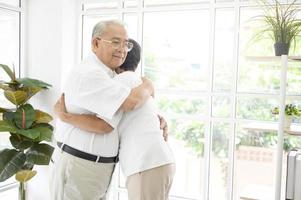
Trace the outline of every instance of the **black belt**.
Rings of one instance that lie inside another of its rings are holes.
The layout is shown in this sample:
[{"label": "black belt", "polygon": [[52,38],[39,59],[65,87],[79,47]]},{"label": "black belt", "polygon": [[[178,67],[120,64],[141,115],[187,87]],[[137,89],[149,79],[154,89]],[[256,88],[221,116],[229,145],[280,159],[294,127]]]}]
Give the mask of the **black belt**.
[{"label": "black belt", "polygon": [[81,151],[69,146],[65,144],[64,144],[62,148],[61,148],[62,144],[61,142],[57,142],[58,147],[60,148],[64,151],[76,157],[91,161],[96,162],[96,161],[100,163],[117,163],[119,160],[118,156],[112,157],[104,157],[98,156]]}]

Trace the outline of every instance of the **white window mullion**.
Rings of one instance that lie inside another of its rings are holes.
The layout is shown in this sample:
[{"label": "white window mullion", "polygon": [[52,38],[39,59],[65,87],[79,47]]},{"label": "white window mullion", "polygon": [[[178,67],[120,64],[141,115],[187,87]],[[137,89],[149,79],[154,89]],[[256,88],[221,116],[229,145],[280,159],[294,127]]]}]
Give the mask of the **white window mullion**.
[{"label": "white window mullion", "polygon": [[207,97],[208,101],[207,108],[208,106],[207,112],[207,116],[205,132],[204,158],[205,163],[204,166],[203,192],[202,199],[205,200],[209,199],[209,195],[210,167],[211,152],[212,146],[212,128],[213,130],[212,121],[212,106],[213,84],[213,78],[214,72],[213,68],[214,64],[214,40],[215,34],[214,36],[215,28],[215,10],[214,1],[212,0],[210,2],[209,8],[210,18],[209,16],[211,26],[210,29],[209,37],[210,42],[209,49],[210,53],[209,60],[209,68],[208,91]]},{"label": "white window mullion", "polygon": [[233,72],[234,72],[233,77],[235,77],[234,81],[232,82],[231,97],[231,106],[230,106],[232,110],[231,114],[231,118],[230,131],[231,131],[229,139],[229,165],[228,172],[229,176],[228,189],[229,187],[228,195],[228,199],[231,200],[234,198],[234,189],[235,191],[234,182],[234,178],[235,156],[235,143],[236,133],[235,135],[236,127],[236,101],[237,83],[238,73],[239,45],[239,32],[240,12],[239,1],[237,0],[235,2],[235,7],[234,9],[235,13],[235,17],[234,38],[234,43],[235,43],[233,51],[234,51],[233,56],[234,54],[235,64]]}]

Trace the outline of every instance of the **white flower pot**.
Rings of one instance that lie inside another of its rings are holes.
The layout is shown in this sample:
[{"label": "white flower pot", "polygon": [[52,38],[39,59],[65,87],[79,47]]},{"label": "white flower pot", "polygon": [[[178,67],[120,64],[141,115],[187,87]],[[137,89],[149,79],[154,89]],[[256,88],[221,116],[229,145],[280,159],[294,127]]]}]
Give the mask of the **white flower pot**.
[{"label": "white flower pot", "polygon": [[290,115],[285,115],[284,122],[284,128],[290,128],[290,127],[292,120],[293,117]]}]

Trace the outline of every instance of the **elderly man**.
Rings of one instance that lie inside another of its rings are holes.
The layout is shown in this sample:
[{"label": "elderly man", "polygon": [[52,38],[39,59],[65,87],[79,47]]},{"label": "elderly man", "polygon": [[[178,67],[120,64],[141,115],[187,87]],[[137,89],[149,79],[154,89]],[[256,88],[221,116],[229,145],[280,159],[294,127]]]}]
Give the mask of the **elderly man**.
[{"label": "elderly man", "polygon": [[129,111],[142,105],[153,92],[153,87],[150,81],[143,78],[144,82],[136,88],[131,89],[112,79],[114,75],[114,70],[124,62],[128,52],[134,46],[128,40],[127,32],[122,23],[117,21],[104,21],[95,25],[92,36],[92,51],[91,55],[71,71],[63,89],[65,95],[66,105],[69,112],[81,114],[93,114],[110,123],[100,123],[105,133],[110,132],[109,134],[93,134],[66,123],[58,121],[56,128],[55,138],[57,142],[57,146],[52,158],[53,162],[51,167],[50,188],[52,199],[59,200],[95,200],[104,199],[111,179],[115,164],[118,160],[118,135],[114,128],[118,125],[112,120],[119,111]]}]

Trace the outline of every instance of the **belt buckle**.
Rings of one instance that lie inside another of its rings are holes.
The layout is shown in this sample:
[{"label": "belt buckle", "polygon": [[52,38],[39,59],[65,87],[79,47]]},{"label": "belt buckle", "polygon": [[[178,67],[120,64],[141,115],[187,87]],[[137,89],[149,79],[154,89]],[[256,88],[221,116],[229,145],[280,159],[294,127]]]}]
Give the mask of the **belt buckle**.
[{"label": "belt buckle", "polygon": [[66,143],[62,143],[61,148],[60,146],[61,152],[62,154],[64,150],[63,148],[65,144]]},{"label": "belt buckle", "polygon": [[98,162],[100,163],[102,162],[99,162],[100,158],[100,156],[97,156],[97,158],[95,162],[95,163],[99,163]]}]

